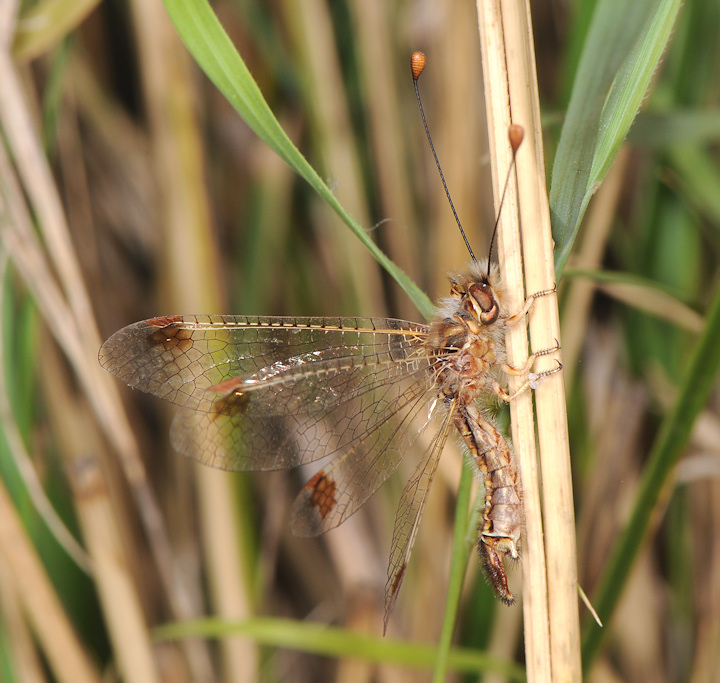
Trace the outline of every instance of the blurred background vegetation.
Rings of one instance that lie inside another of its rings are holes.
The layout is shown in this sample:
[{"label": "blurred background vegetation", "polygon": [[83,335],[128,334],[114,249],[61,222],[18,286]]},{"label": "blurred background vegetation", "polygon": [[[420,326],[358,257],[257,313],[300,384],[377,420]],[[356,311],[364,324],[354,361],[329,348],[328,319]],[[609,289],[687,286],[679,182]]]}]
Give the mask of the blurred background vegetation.
[{"label": "blurred background vegetation", "polygon": [[[175,313],[318,315],[388,315],[419,320],[421,315],[327,206],[253,133],[193,63],[158,0],[57,0],[17,3],[6,0],[1,10],[0,121],[2,128],[2,378],[0,394],[0,680],[213,681],[415,680],[428,674],[396,665],[403,653],[372,641],[354,656],[318,657],[322,634],[304,644],[292,622],[249,622],[243,637],[157,641],[149,627],[209,615],[236,620],[265,615],[337,624],[377,637],[381,630],[381,597],[401,477],[393,478],[354,519],[321,539],[293,539],[287,529],[288,510],[304,479],[302,472],[233,475],[206,470],[173,452],[168,441],[171,411],[158,401],[122,388],[96,366],[98,345],[114,330],[142,318]],[[580,583],[591,599],[638,495],[652,446],[673,403],[717,285],[720,217],[718,156],[720,5],[688,0],[633,130],[590,208],[559,287],[577,515]],[[434,299],[447,293],[446,272],[468,262],[430,156],[413,96],[409,54],[419,48],[430,58],[421,86],[431,129],[456,206],[476,253],[486,252],[494,217],[484,121],[476,10],[472,2],[344,0],[222,0],[212,5],[286,132],[379,246]],[[710,393],[678,465],[659,483],[648,535],[636,539],[641,548],[589,672],[590,681],[711,681],[720,669],[720,425],[716,393]],[[436,642],[442,617],[460,456],[447,449],[392,622],[389,635],[424,643]],[[535,39],[549,178],[595,2],[533,2]],[[491,654],[485,679],[518,676],[510,662],[523,662],[521,610],[498,606],[471,560],[456,642]]]}]

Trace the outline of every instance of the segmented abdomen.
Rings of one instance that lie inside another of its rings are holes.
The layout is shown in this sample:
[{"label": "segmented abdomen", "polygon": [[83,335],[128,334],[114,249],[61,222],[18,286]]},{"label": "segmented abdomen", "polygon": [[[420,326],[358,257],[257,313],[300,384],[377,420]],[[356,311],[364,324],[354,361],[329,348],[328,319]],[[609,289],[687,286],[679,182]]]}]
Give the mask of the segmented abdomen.
[{"label": "segmented abdomen", "polygon": [[508,586],[507,577],[503,563],[506,554],[515,559],[519,557],[518,550],[524,517],[522,503],[522,490],[514,455],[502,433],[482,416],[475,402],[458,406],[454,422],[466,443],[473,459],[482,475],[485,488],[485,499],[479,531],[478,549],[489,579],[499,598],[507,604],[513,604],[515,599]]}]

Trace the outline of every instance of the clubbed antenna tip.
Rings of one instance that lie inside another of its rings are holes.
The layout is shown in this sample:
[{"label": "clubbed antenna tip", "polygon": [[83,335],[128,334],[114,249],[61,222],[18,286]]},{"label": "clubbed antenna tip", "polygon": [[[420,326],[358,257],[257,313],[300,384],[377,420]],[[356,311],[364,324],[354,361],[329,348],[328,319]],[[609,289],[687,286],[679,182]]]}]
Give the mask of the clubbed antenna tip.
[{"label": "clubbed antenna tip", "polygon": [[423,52],[416,51],[411,54],[411,67],[413,79],[417,81],[421,74],[424,69],[426,62],[426,57]]}]

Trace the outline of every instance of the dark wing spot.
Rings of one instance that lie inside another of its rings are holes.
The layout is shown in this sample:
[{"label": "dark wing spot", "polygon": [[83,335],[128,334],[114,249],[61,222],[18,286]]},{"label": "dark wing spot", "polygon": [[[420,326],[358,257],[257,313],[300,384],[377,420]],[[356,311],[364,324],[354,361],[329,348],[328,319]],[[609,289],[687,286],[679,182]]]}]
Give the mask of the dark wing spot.
[{"label": "dark wing spot", "polygon": [[396,573],[394,577],[390,587],[390,595],[393,596],[397,595],[404,578],[407,568],[407,561],[402,566]]},{"label": "dark wing spot", "polygon": [[234,391],[218,399],[213,402],[213,412],[214,416],[235,417],[242,415],[247,410],[250,397],[247,393]]},{"label": "dark wing spot", "polygon": [[250,398],[249,394],[240,390],[243,384],[243,380],[239,377],[232,377],[214,385],[207,390],[210,392],[214,392],[221,395],[213,402],[212,411],[215,417],[221,416],[235,418],[247,411]]},{"label": "dark wing spot", "polygon": [[406,573],[407,567],[407,562],[405,562],[395,571],[390,576],[385,591],[385,604],[383,624],[383,635],[386,635],[390,615],[396,602],[400,588]]},{"label": "dark wing spot", "polygon": [[165,327],[182,322],[182,316],[165,316],[152,318],[147,320],[146,322],[148,325],[157,327],[161,328]]},{"label": "dark wing spot", "polygon": [[175,349],[182,353],[187,352],[193,345],[191,329],[176,327],[177,323],[183,322],[181,318],[177,316],[170,316],[161,318],[154,318],[147,323],[159,328],[147,337],[148,343],[152,346],[162,346],[167,350]]},{"label": "dark wing spot", "polygon": [[335,481],[320,470],[305,485],[304,489],[307,494],[307,503],[309,507],[317,511],[321,519],[325,519],[332,510],[337,505],[337,497],[336,499],[337,487]]}]

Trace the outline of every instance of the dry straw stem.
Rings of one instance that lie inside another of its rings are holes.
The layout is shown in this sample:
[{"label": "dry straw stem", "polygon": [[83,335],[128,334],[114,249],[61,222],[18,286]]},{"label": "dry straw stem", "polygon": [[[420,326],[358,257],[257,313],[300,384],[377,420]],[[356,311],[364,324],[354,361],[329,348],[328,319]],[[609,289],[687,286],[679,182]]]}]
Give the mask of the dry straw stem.
[{"label": "dry straw stem", "polygon": [[[117,665],[123,679],[129,681],[160,682],[160,677],[153,657],[153,646],[141,602],[141,597],[133,578],[126,548],[123,543],[116,508],[111,499],[107,481],[101,470],[98,458],[94,456],[102,447],[99,435],[91,425],[90,417],[80,404],[60,415],[56,405],[54,419],[66,459],[77,512],[86,545],[93,560],[93,578],[99,597]],[[54,387],[66,393],[64,406],[76,403],[65,389],[67,383],[58,382]],[[57,359],[53,357],[49,374],[58,378],[61,373]]]},{"label": "dry straw stem", "polygon": [[[35,647],[25,626],[25,619],[32,623],[35,637],[59,681],[92,681],[98,679],[99,675],[79,640],[48,577],[45,569],[18,515],[4,483],[0,482],[0,556],[5,556],[0,577],[1,610],[9,628],[9,646],[19,670],[28,674],[23,680],[31,680],[29,674],[37,657]],[[0,372],[0,419],[5,437],[32,499],[46,523],[69,554],[87,571],[92,564],[57,515],[45,495],[24,444],[10,404],[4,374]],[[8,254],[3,250],[0,254],[0,282],[5,282]],[[0,176],[6,178],[10,167],[4,153],[4,149],[0,149]],[[4,196],[0,196],[0,213],[6,221],[10,213]],[[0,334],[0,358],[5,358],[5,351]],[[15,622],[12,621],[12,603],[16,604]],[[0,305],[0,320],[5,317]]]},{"label": "dry straw stem", "polygon": [[[29,541],[18,530],[7,509],[1,515],[7,522],[5,540],[11,544],[7,559],[14,568],[18,588],[24,597],[25,607],[30,615],[39,641],[59,680],[93,680],[97,678],[80,647],[72,627],[63,613],[62,608]],[[4,217],[1,236],[4,245],[12,256],[16,267],[31,287],[40,309],[51,328],[58,330],[67,329],[61,341],[79,376],[87,382],[87,374],[93,371],[84,363],[87,356],[83,351],[77,328],[73,324],[73,316],[53,282],[39,244],[31,230],[29,217],[21,204],[21,194],[2,148],[0,156],[0,171],[4,184],[4,191],[2,210]],[[104,603],[106,619],[111,620],[115,613],[110,604]],[[136,652],[127,656],[128,661],[135,662],[139,659]],[[112,590],[113,604],[117,606],[118,593]],[[87,429],[75,429],[76,434],[86,434]],[[57,393],[62,386],[58,383],[52,388]],[[112,553],[115,560],[122,553]],[[54,327],[54,316],[60,317]],[[15,513],[8,500],[7,507]]]},{"label": "dry straw stem", "polygon": [[[4,184],[4,200],[8,203],[5,218],[0,225],[0,238],[37,305],[41,316],[76,374],[78,381],[109,441],[115,448],[129,484],[169,601],[175,616],[189,618],[196,615],[188,605],[187,595],[173,569],[173,555],[156,499],[148,483],[137,445],[122,407],[116,383],[98,365],[97,356],[100,340],[59,197],[22,87],[9,51],[10,38],[8,9],[12,5],[5,3],[0,22],[0,122],[15,165],[12,169],[6,159],[0,171]],[[36,218],[42,241],[33,229],[26,197]],[[22,191],[14,174],[16,169],[22,185]],[[127,514],[121,510],[115,514]]]},{"label": "dry straw stem", "polygon": [[[523,557],[523,597],[526,661],[529,681],[549,682],[551,678],[547,602],[546,573],[536,458],[532,400],[529,392],[525,392],[511,402],[513,444],[519,459],[523,486],[526,523]],[[512,162],[507,134],[511,122],[502,18],[497,3],[479,0],[478,7],[490,148],[496,206],[502,193],[503,177]],[[498,233],[498,252],[502,275],[508,290],[507,306],[511,312],[522,309],[524,297],[521,250],[520,243],[518,198],[515,184],[511,183],[508,188]],[[527,331],[525,325],[516,325],[508,331],[506,342],[509,363],[516,367],[522,367],[527,357]],[[517,389],[518,381],[510,377],[511,392]]]},{"label": "dry straw stem", "polygon": [[[26,619],[31,623],[34,636],[57,680],[87,682],[99,680],[99,674],[82,645],[64,609],[6,488],[4,482],[0,481],[0,556],[3,569],[0,575],[0,591],[4,621],[11,625],[9,645],[18,666],[27,672],[36,658],[34,649],[23,625]],[[22,611],[15,614],[16,622],[8,621],[11,616],[6,610],[15,598]],[[8,406],[3,408],[3,428],[6,432],[13,419]],[[4,253],[0,270],[0,282],[5,276]],[[5,202],[0,196],[0,211],[7,216]],[[20,642],[22,635],[28,636],[22,648]],[[0,348],[0,358],[4,357],[4,351]],[[12,423],[11,433],[17,429]]]},{"label": "dry straw stem", "polygon": [[[197,96],[192,64],[161,3],[135,2],[131,3],[141,63],[145,101],[149,115],[152,152],[156,178],[160,188],[162,235],[161,266],[164,288],[162,299],[168,310],[218,312],[224,307],[219,284],[219,258],[212,228],[204,172],[205,167],[200,128],[196,113]],[[192,475],[197,483],[206,570],[215,613],[226,619],[245,619],[251,614],[250,583],[243,570],[250,563],[242,560],[242,532],[237,522],[232,479],[222,473],[198,465],[193,467]],[[223,664],[228,677],[236,681],[252,681],[256,671],[257,651],[253,644],[245,640],[229,638],[222,641]],[[208,648],[198,639],[186,645],[195,679],[208,679],[212,670]]]},{"label": "dry straw stem", "polygon": [[90,660],[64,610],[33,544],[4,485],[0,482],[0,562],[10,571],[4,571],[2,578],[11,580],[14,586],[3,585],[2,592],[12,591],[20,596],[23,609],[33,626],[33,632],[54,675],[58,681],[70,683],[92,683],[100,680],[99,674]]},{"label": "dry straw stem", "polygon": [[12,658],[17,680],[26,681],[43,681],[44,668],[29,625],[22,607],[20,596],[15,589],[15,584],[10,567],[4,561],[0,566],[0,610],[3,616],[5,632],[5,646],[7,651],[12,653]]},{"label": "dry straw stem", "polygon": [[[512,402],[513,440],[520,459],[526,507],[526,543],[524,563],[524,590],[527,670],[529,681],[581,681],[574,521],[564,391],[562,373],[555,373],[544,380],[535,393],[543,487],[545,538],[544,546],[535,455],[531,397],[528,391]],[[498,247],[503,276],[511,291],[510,307],[518,311],[525,296],[553,287],[555,281],[538,96],[529,5],[512,0],[504,2],[478,1],[490,138],[497,197],[510,159],[506,132],[511,121],[524,126],[527,138],[517,159],[518,201],[511,192],[503,210],[506,223],[500,227]],[[528,316],[533,350],[552,348],[560,338],[556,296],[538,298]],[[527,354],[527,339],[523,325],[510,330],[507,341],[509,363],[520,367]],[[515,230],[504,228],[511,216],[521,228],[523,259],[520,255],[520,239]],[[557,353],[539,360],[537,370],[552,369]],[[523,291],[521,260],[524,267],[525,287]]]},{"label": "dry straw stem", "polygon": [[[40,517],[58,542],[81,570],[88,574],[92,573],[92,562],[88,555],[71,533],[52,505],[42,486],[41,479],[36,470],[32,459],[25,445],[11,405],[9,389],[7,385],[5,373],[0,372],[0,424],[8,447],[28,494]],[[0,251],[0,283],[5,281],[8,258],[7,252]],[[4,340],[0,334],[0,358],[5,358]],[[0,319],[4,319],[3,303],[0,303]],[[0,199],[0,207],[4,203]]]},{"label": "dry straw stem", "polygon": [[56,400],[48,401],[48,411],[53,433],[56,437],[72,489],[74,502],[84,541],[92,561],[92,577],[98,596],[117,666],[124,680],[155,682],[161,680],[154,659],[153,645],[143,608],[140,589],[133,576],[132,561],[127,544],[123,542],[124,521],[112,495],[113,478],[104,472],[98,454],[104,449],[103,440],[86,404],[75,395],[66,368],[56,347],[45,348],[43,382]]}]

